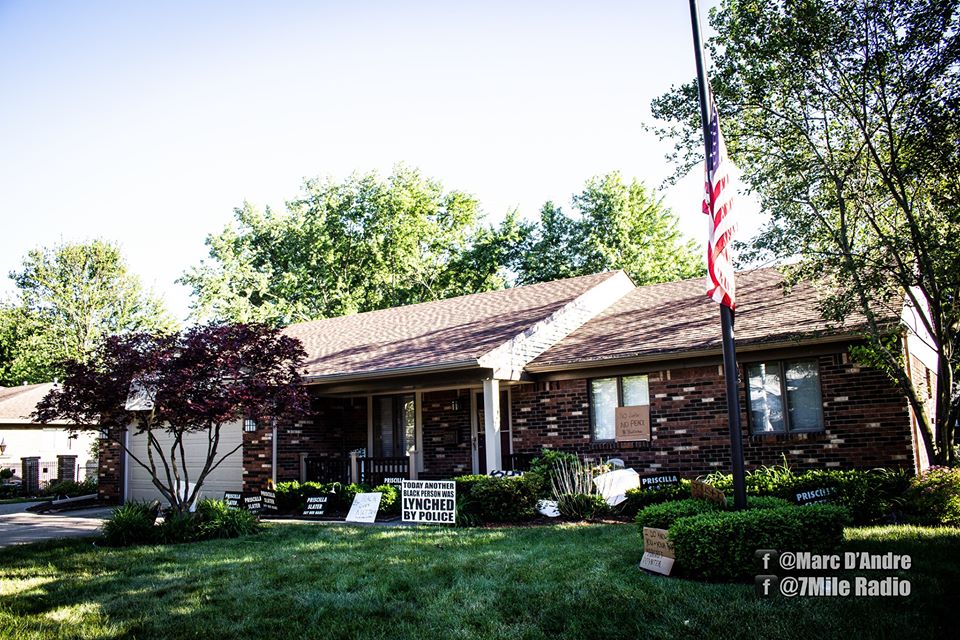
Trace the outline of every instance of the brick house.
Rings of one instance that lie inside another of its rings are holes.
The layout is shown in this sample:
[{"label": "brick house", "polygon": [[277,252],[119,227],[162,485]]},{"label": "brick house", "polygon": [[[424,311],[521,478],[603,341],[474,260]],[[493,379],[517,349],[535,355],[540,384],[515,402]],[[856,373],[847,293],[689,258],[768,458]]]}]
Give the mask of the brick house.
[{"label": "brick house", "polygon": [[[293,325],[285,331],[303,342],[309,355],[302,378],[313,396],[312,417],[295,425],[245,425],[239,466],[244,490],[257,490],[271,481],[362,479],[373,484],[391,476],[437,478],[521,467],[543,447],[574,451],[591,458],[619,458],[642,473],[675,471],[689,477],[730,468],[718,308],[705,296],[702,279],[636,287],[622,271],[593,275]],[[772,268],[739,273],[736,330],[746,468],[788,462],[794,469],[882,467],[915,469],[925,465],[909,404],[883,373],[852,361],[848,349],[862,340],[863,318],[851,318],[844,327],[832,327],[819,317],[814,287],[802,283],[783,296],[781,275]],[[640,437],[620,432],[621,407],[641,408],[648,432]],[[929,358],[908,353],[913,376],[935,383]],[[905,336],[900,318],[887,317],[886,327]]]}]

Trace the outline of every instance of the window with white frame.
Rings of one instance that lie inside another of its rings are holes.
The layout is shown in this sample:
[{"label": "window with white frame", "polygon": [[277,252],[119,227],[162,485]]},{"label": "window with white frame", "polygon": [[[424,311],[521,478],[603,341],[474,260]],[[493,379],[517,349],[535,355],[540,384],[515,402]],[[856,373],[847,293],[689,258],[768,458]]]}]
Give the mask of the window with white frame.
[{"label": "window with white frame", "polygon": [[597,378],[590,381],[590,410],[592,434],[593,441],[614,441],[616,436],[616,407],[624,406],[649,405],[648,375],[632,375],[603,378]]},{"label": "window with white frame", "polygon": [[751,432],[755,434],[820,431],[824,429],[821,392],[818,363],[815,359],[804,360],[759,362],[746,365],[748,381],[747,390]]}]

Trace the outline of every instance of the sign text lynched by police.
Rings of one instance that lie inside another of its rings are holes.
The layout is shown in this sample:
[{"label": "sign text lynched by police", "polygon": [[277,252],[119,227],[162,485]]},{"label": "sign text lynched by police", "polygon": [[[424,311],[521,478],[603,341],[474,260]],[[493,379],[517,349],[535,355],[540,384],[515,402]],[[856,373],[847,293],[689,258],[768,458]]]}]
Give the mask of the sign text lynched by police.
[{"label": "sign text lynched by police", "polygon": [[402,521],[414,523],[445,524],[455,524],[456,486],[453,481],[410,481],[404,480],[402,486]]}]

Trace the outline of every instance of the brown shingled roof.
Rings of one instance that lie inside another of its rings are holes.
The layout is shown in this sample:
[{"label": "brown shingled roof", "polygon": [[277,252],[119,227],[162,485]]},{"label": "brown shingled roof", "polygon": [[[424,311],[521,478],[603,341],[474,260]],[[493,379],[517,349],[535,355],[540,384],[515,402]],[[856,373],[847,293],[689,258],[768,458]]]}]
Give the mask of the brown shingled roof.
[{"label": "brown shingled roof", "polygon": [[6,388],[0,388],[0,424],[15,424],[32,423],[31,414],[35,409],[37,404],[53,387],[54,383],[44,383]]},{"label": "brown shingled roof", "polygon": [[545,318],[616,273],[607,272],[597,274],[526,286],[291,325],[284,330],[284,334],[301,339],[308,354],[305,370],[306,377],[357,375],[395,370],[477,366],[477,359]]},{"label": "brown shingled roof", "polygon": [[[719,352],[721,348],[718,305],[706,298],[704,278],[638,287],[615,304],[553,346],[531,362],[527,369],[549,368],[586,362],[651,357],[688,352]],[[858,334],[862,331],[865,320],[862,316],[850,317],[843,327],[832,326],[822,319],[818,310],[816,288],[807,282],[797,284],[786,297],[782,289],[783,277],[774,267],[737,273],[737,307],[735,332],[737,347],[773,343],[783,343],[804,338]],[[884,320],[896,322],[896,316]]]}]

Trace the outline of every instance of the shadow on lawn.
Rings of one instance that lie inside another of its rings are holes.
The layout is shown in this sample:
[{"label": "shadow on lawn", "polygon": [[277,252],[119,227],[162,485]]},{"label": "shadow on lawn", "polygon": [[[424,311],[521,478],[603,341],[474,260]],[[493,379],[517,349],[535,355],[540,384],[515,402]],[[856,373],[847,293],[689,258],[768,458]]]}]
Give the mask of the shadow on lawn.
[{"label": "shadow on lawn", "polygon": [[[954,598],[960,587],[960,531],[931,534],[903,529],[847,542],[848,550],[915,554],[916,562],[908,577],[916,582],[913,599],[848,599],[758,600],[751,585],[715,585],[645,575],[635,567],[642,552],[638,533],[633,527],[615,526],[495,530],[274,525],[258,536],[193,544],[114,549],[96,547],[87,539],[8,549],[0,560],[0,636],[99,637],[460,637],[546,638],[569,637],[752,637],[857,636],[938,637],[950,629]],[[38,578],[15,592],[17,581]]]}]

